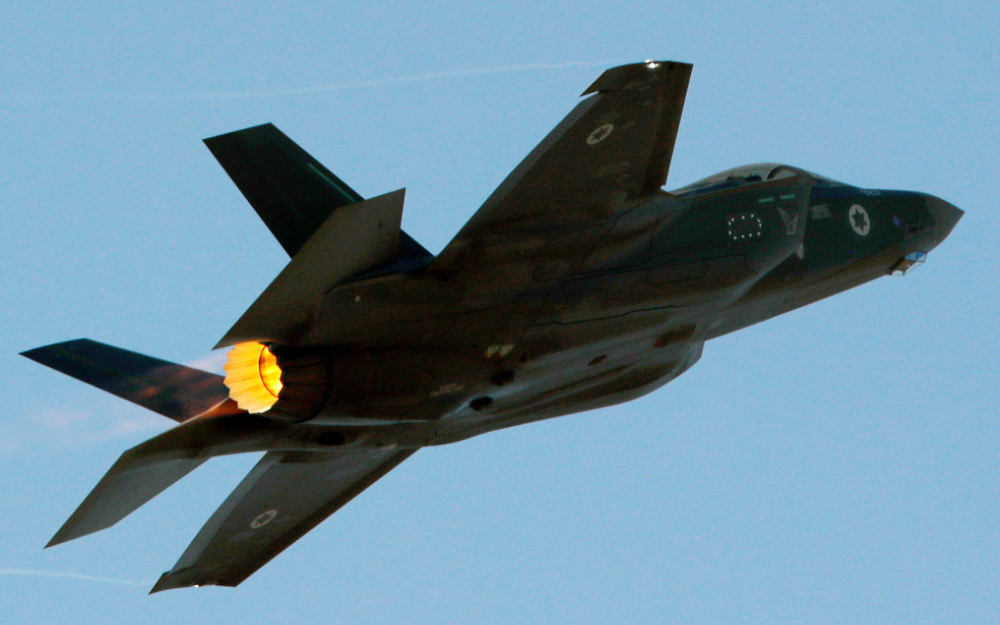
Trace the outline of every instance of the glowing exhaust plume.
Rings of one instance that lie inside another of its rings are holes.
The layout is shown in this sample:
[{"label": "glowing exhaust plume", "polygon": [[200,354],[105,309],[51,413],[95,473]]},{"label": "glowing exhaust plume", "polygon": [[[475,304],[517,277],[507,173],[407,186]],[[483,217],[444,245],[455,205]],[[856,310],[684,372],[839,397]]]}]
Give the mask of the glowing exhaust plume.
[{"label": "glowing exhaust plume", "polygon": [[280,369],[277,364],[276,358],[265,345],[253,342],[236,344],[230,352],[224,368],[226,375],[224,381],[230,392],[230,396],[240,408],[252,413],[261,413],[267,411],[277,402],[279,393],[282,387]]}]

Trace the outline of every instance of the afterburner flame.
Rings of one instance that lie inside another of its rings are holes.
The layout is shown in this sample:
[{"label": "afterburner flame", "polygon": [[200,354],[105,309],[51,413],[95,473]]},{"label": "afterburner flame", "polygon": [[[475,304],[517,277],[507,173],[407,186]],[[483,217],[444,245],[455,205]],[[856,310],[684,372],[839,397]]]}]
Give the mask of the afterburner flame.
[{"label": "afterburner flame", "polygon": [[266,345],[254,342],[237,343],[230,352],[224,368],[226,373],[224,381],[230,392],[230,396],[239,407],[251,413],[261,413],[270,409],[277,401],[282,387],[281,370],[278,366],[276,358]]}]

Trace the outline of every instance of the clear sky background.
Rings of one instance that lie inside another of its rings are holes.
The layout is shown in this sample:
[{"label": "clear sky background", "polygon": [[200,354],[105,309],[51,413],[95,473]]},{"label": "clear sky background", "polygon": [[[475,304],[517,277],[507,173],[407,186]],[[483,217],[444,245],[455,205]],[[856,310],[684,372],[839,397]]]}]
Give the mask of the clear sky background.
[{"label": "clear sky background", "polygon": [[[1,2],[0,7],[0,384],[0,609],[5,623],[801,623],[995,623],[1000,617],[1000,491],[998,230],[1000,10],[995,2],[512,2],[498,3],[139,3]],[[694,71],[667,187],[672,188],[737,164],[783,161],[863,186],[927,191],[968,211],[949,239],[905,279],[887,278],[707,344],[702,361],[669,386],[630,404],[489,434],[463,443],[421,451],[238,587],[145,593],[254,462],[253,456],[213,460],[114,528],[46,551],[41,548],[122,451],[168,428],[167,420],[17,356],[17,351],[83,336],[180,362],[219,366],[210,348],[288,260],[199,139],[271,120],[366,197],[406,186],[405,229],[436,253],[513,167],[578,101],[577,96],[605,67],[650,58],[693,62]]]}]

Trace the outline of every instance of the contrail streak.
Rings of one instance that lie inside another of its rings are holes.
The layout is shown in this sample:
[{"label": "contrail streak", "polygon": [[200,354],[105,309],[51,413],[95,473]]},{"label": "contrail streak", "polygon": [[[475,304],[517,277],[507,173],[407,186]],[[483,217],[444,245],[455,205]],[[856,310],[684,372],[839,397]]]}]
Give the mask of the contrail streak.
[{"label": "contrail streak", "polygon": [[133,586],[149,586],[151,582],[102,577],[82,574],[29,569],[9,568],[0,568],[0,575],[42,577],[66,579]]},{"label": "contrail streak", "polygon": [[160,101],[211,101],[309,95],[410,83],[426,82],[448,78],[522,72],[547,71],[580,67],[604,67],[611,64],[607,62],[570,61],[558,63],[533,63],[487,67],[477,67],[443,71],[310,86],[234,91],[212,91],[188,93],[127,93],[117,94],[13,95],[0,95],[0,101],[14,103],[42,103],[91,101],[104,102],[133,101],[155,102]]}]

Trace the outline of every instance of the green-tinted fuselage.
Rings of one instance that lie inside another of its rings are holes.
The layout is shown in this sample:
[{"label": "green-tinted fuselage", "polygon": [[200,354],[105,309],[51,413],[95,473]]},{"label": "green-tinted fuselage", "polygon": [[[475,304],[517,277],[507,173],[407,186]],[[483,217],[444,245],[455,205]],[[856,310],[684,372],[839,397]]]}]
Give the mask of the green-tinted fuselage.
[{"label": "green-tinted fuselage", "polygon": [[[596,238],[571,229],[534,254],[518,253],[462,276],[460,282],[428,271],[349,282],[329,292],[321,309],[331,316],[318,322],[304,343],[334,347],[331,397],[313,421],[366,429],[383,424],[407,441],[412,435],[426,444],[449,442],[491,430],[621,402],[656,389],[686,370],[699,358],[704,341],[774,316],[907,266],[906,256],[923,256],[947,236],[962,212],[942,200],[921,193],[862,189],[831,181],[788,166],[758,165],[731,170],[684,188],[628,205],[607,217]],[[509,250],[531,248],[525,241],[508,240]]]},{"label": "green-tinted fuselage", "polygon": [[788,166],[767,164],[732,169],[667,194],[664,190],[692,66],[685,63],[651,60],[608,69],[584,93],[585,98],[528,154],[436,257],[400,229],[404,190],[365,199],[270,123],[212,137],[205,143],[292,259],[216,345],[233,347],[222,376],[81,338],[25,351],[23,355],[181,423],[124,453],[51,540],[54,545],[109,527],[213,456],[255,451],[266,453],[152,590],[207,584],[236,585],[422,446],[452,442],[492,430],[622,402],[654,390],[696,363],[706,341],[890,273],[903,273],[946,237],[963,213],[946,202],[923,193],[859,189]]}]

